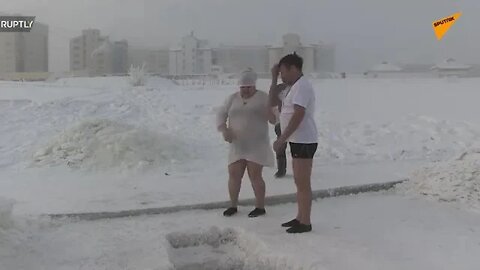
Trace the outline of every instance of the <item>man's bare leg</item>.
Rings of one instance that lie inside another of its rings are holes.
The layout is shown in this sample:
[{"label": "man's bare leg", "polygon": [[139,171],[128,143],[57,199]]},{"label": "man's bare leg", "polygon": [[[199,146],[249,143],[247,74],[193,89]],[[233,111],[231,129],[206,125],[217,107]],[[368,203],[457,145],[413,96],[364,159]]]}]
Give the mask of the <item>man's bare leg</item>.
[{"label": "man's bare leg", "polygon": [[[302,211],[300,206],[301,204],[299,203],[300,199],[299,197],[298,186],[297,188],[296,198],[297,200],[297,214],[295,219],[298,221],[300,221],[302,216],[301,215]],[[294,161],[297,159],[292,159],[292,166],[294,177],[295,180],[297,175],[299,174],[296,174],[296,167],[299,166],[295,164],[298,164]],[[296,184],[296,179],[295,182]]]},{"label": "man's bare leg", "polygon": [[[282,227],[292,227],[296,225],[301,222],[303,214],[302,204],[299,202],[302,200],[301,195],[301,193],[299,193],[298,186],[296,185],[297,187],[296,197],[297,201],[297,213],[296,218],[290,221],[286,222],[282,224]],[[296,180],[299,175],[297,171],[301,169],[297,161],[298,159],[293,157],[292,162],[292,168],[294,176],[295,182],[296,184],[298,180]]]},{"label": "man's bare leg", "polygon": [[294,175],[295,183],[297,187],[297,195],[298,211],[297,220],[302,224],[307,225],[311,225],[311,210],[312,200],[311,177],[313,159],[303,159],[295,158],[293,160],[294,168]]}]

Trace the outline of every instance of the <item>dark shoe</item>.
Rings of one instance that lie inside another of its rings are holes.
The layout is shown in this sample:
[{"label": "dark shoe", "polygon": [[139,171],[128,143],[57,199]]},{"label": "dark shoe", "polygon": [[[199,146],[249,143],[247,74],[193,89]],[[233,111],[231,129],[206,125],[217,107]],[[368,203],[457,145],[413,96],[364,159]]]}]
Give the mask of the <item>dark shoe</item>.
[{"label": "dark shoe", "polygon": [[281,224],[282,227],[292,227],[300,224],[300,222],[296,219],[294,219],[290,221],[285,223]]},{"label": "dark shoe", "polygon": [[288,233],[301,233],[310,232],[312,230],[312,226],[310,225],[308,225],[302,224],[301,223],[297,225],[290,228],[285,231]]},{"label": "dark shoe", "polygon": [[256,208],[248,214],[248,217],[252,218],[260,216],[267,214],[266,213],[265,209],[257,208]]},{"label": "dark shoe", "polygon": [[237,213],[238,211],[237,207],[231,207],[229,208],[223,212],[223,215],[227,217],[231,216]]},{"label": "dark shoe", "polygon": [[281,178],[285,177],[286,173],[286,171],[283,171],[279,170],[275,173],[274,177],[277,178]]}]

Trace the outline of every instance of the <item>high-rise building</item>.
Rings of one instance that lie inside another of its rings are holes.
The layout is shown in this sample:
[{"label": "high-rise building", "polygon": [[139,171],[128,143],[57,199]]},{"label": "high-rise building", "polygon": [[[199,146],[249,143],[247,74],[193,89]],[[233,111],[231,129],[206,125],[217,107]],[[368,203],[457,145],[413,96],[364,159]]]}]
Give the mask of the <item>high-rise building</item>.
[{"label": "high-rise building", "polygon": [[0,73],[9,73],[17,71],[17,59],[19,56],[16,49],[17,47],[16,42],[17,44],[17,33],[8,32],[0,33]]},{"label": "high-rise building", "polygon": [[207,41],[196,38],[192,32],[191,34],[182,38],[178,48],[171,48],[169,54],[169,75],[180,75],[209,74],[211,73],[212,59],[212,49],[208,45]]},{"label": "high-rise building", "polygon": [[[193,34],[183,38],[179,47],[170,49],[169,58],[169,74],[174,75],[189,75],[218,73],[219,70],[226,73],[238,73],[247,68],[252,68],[260,75],[269,76],[270,72],[270,67],[279,62],[282,57],[288,54],[295,52],[304,59],[303,68],[304,73],[325,73],[334,72],[335,66],[335,50],[334,46],[320,43],[318,44],[302,44],[299,35],[291,33],[285,34],[282,38],[282,43],[277,46],[231,46],[221,45],[216,48],[209,48],[207,41],[197,39]],[[215,67],[215,71],[212,71],[212,67]]]},{"label": "high-rise building", "polygon": [[111,55],[113,52],[112,45],[109,41],[109,37],[100,35],[100,30],[96,29],[87,29],[82,31],[82,35],[71,39],[70,42],[70,70],[75,73],[83,74],[93,76],[113,73],[112,70],[112,64],[108,62],[111,61]]},{"label": "high-rise building", "polygon": [[113,43],[112,70],[114,74],[125,74],[127,73],[129,68],[128,59],[128,43],[125,39],[121,41],[117,41]]},{"label": "high-rise building", "polygon": [[251,67],[260,75],[265,74],[269,76],[271,67],[281,59],[285,55],[295,52],[302,57],[304,61],[303,66],[304,73],[323,73],[334,72],[335,66],[335,50],[334,46],[320,43],[307,45],[302,44],[299,35],[290,33],[283,36],[281,44],[277,46],[226,46],[222,45],[213,49],[213,64],[222,67],[222,70],[227,73],[237,73],[246,68]]},{"label": "high-rise building", "polygon": [[269,71],[268,63],[268,52],[266,46],[230,46],[220,45],[219,47],[212,50],[213,57],[212,61],[214,65],[222,67],[223,72],[228,73],[238,73],[247,68],[252,68],[258,73],[265,73]]},{"label": "high-rise building", "polygon": [[49,29],[47,25],[37,22],[35,22],[30,32],[6,32],[0,33],[0,73],[27,72],[48,72],[49,67],[48,64],[48,37]]},{"label": "high-rise building", "polygon": [[334,70],[335,54],[334,47],[330,45],[317,44],[305,45],[301,43],[300,36],[296,34],[289,33],[284,35],[282,38],[282,45],[269,47],[268,51],[269,61],[269,66],[272,66],[280,60],[285,55],[295,52],[304,59],[303,68],[304,73],[323,72],[333,72]]},{"label": "high-rise building", "polygon": [[113,74],[113,52],[114,48],[111,42],[107,39],[101,43],[101,45],[94,50],[91,55],[87,55],[87,60],[89,57],[90,61],[88,65],[87,69],[91,75],[97,76],[102,75],[106,75]]}]

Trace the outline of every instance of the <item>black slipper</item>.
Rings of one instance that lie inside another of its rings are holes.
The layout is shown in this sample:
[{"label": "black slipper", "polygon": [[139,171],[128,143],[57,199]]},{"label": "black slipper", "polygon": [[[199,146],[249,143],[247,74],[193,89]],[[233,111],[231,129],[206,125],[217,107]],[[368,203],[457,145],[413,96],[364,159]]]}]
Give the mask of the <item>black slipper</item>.
[{"label": "black slipper", "polygon": [[294,219],[290,221],[285,223],[281,224],[282,227],[292,227],[300,224],[300,222],[296,219]]},{"label": "black slipper", "polygon": [[285,231],[288,233],[301,233],[310,232],[312,230],[312,226],[310,225],[308,225],[302,224],[301,223],[297,225],[290,228]]},{"label": "black slipper", "polygon": [[231,216],[237,213],[238,211],[237,207],[231,207],[229,208],[223,212],[223,215],[227,217]]},{"label": "black slipper", "polygon": [[261,216],[266,214],[266,213],[265,209],[261,208],[256,208],[248,214],[248,217],[252,217],[250,218]]}]

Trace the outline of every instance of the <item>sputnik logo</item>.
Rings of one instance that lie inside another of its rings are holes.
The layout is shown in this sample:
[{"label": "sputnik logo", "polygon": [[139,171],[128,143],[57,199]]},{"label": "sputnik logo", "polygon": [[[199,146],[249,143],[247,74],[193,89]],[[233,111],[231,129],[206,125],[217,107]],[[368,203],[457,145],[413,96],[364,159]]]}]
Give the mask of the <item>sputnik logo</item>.
[{"label": "sputnik logo", "polygon": [[450,28],[458,19],[462,14],[463,13],[459,12],[446,17],[435,21],[432,24],[435,34],[438,40],[441,40],[446,33]]}]

